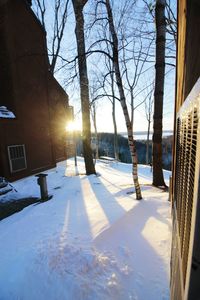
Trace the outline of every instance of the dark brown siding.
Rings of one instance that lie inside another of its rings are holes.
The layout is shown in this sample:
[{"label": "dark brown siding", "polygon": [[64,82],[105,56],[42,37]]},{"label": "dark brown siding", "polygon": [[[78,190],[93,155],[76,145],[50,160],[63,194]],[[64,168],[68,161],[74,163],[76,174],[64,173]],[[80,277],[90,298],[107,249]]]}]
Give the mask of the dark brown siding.
[{"label": "dark brown siding", "polygon": [[66,142],[66,126],[68,117],[67,113],[68,103],[68,98],[66,94],[62,88],[54,78],[49,73],[49,97],[51,125],[52,131],[52,140],[54,148],[54,153],[56,161],[60,161],[66,159],[67,155]]},{"label": "dark brown siding", "polygon": [[178,35],[177,68],[177,86],[176,109],[177,113],[182,104],[185,100],[194,85],[198,79],[200,75],[200,47],[199,49],[200,41],[200,17],[199,19],[200,4],[199,0],[179,0],[178,3],[179,12],[178,15]]},{"label": "dark brown siding", "polygon": [[198,0],[189,0],[187,6],[187,16],[186,49],[186,53],[185,62],[186,66],[185,87],[185,93],[184,97],[186,98],[195,84],[200,75],[200,47],[199,49],[200,43],[200,16],[199,18],[200,10],[200,1]]},{"label": "dark brown siding", "polygon": [[8,47],[6,34],[7,13],[6,14],[7,10],[5,5],[1,7],[0,12],[0,39],[1,43],[0,52],[0,67],[1,65],[0,72],[0,96],[1,94],[0,101],[0,105],[3,105],[6,98],[6,100],[7,108],[11,110],[15,109],[14,108],[13,97],[12,75],[12,74],[9,54],[8,51]]},{"label": "dark brown siding", "polygon": [[[46,46],[46,39],[45,32],[30,8],[25,1],[10,0],[4,5],[0,5],[0,36],[2,39],[3,46],[0,51],[1,58],[0,59],[0,79],[5,83],[3,89],[0,89],[0,105],[8,106],[16,115],[16,120],[0,120],[0,125],[2,129],[0,132],[0,137],[3,142],[1,145],[2,161],[0,165],[3,165],[4,172],[4,176],[11,180],[35,173],[55,166],[57,160],[66,159],[65,138],[65,129],[62,125],[67,122],[66,113],[68,102],[68,97],[53,77],[49,73],[49,65]],[[26,149],[27,165],[27,169],[13,174],[10,173],[7,152],[7,146],[16,144],[24,144]]]},{"label": "dark brown siding", "polygon": [[181,299],[186,299],[191,300],[200,299],[200,221],[200,151],[200,140],[199,131],[200,127],[199,90],[199,83],[195,85],[200,76],[200,0],[178,0],[178,43],[177,60],[175,118],[176,122],[175,127],[175,141],[173,173],[172,210],[173,220],[171,269],[171,300]]}]

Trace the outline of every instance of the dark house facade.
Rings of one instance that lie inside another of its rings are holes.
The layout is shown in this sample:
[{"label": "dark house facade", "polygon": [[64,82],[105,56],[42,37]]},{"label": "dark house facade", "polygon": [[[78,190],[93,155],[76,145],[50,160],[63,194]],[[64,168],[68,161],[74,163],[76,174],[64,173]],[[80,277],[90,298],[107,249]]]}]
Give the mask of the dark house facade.
[{"label": "dark house facade", "polygon": [[12,181],[44,170],[55,166],[57,162],[66,159],[67,154],[66,143],[66,133],[65,129],[68,116],[68,96],[49,71],[49,64],[47,52],[46,39],[45,31],[31,9],[30,5],[30,1],[20,0],[0,0],[0,39],[1,43],[0,52],[0,107],[5,107],[15,115],[15,118],[8,118],[0,115],[0,176],[5,177]]},{"label": "dark house facade", "polygon": [[177,54],[176,96],[175,109],[175,131],[174,150],[172,199],[172,216],[173,224],[171,266],[171,300],[195,300],[200,299],[200,0],[178,0],[178,31]]}]

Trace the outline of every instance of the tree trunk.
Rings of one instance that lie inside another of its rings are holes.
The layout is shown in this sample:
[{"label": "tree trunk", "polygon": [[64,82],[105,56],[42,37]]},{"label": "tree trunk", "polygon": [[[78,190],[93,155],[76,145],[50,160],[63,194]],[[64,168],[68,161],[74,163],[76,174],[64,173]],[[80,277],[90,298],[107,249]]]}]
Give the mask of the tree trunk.
[{"label": "tree trunk", "polygon": [[114,151],[115,159],[118,160],[119,160],[119,153],[118,138],[117,127],[115,111],[115,100],[116,102],[115,98],[114,83],[113,69],[112,67],[111,78],[111,87],[113,99],[112,100],[112,116],[113,120],[114,134]]},{"label": "tree trunk", "polygon": [[91,131],[89,101],[89,91],[88,82],[87,67],[85,51],[84,23],[83,10],[84,5],[86,4],[87,0],[82,1],[80,0],[72,0],[75,15],[76,25],[75,31],[77,44],[78,58],[79,73],[80,81],[80,92],[81,100],[82,120],[82,124],[83,146],[83,153],[85,164],[86,174],[96,174],[94,165],[93,160],[91,145]]},{"label": "tree trunk", "polygon": [[147,136],[146,152],[146,163],[148,166],[149,162],[149,142],[150,128],[150,124],[151,122],[149,117],[148,123]]},{"label": "tree trunk", "polygon": [[133,178],[136,194],[136,199],[138,200],[142,199],[141,191],[138,179],[137,163],[137,159],[135,143],[133,136],[132,128],[127,106],[126,101],[125,95],[122,82],[121,74],[119,65],[118,48],[118,38],[115,29],[114,25],[112,12],[109,0],[105,1],[107,11],[109,27],[110,32],[112,37],[113,47],[113,63],[116,80],[119,93],[121,106],[123,111],[126,123],[127,130],[128,136],[128,140],[132,161],[132,172]]},{"label": "tree trunk", "polygon": [[95,156],[95,162],[99,157],[99,147],[98,132],[97,128],[96,115],[96,110],[95,101],[93,104],[93,121],[95,133],[95,153],[96,151]]},{"label": "tree trunk", "polygon": [[113,99],[112,106],[112,116],[113,120],[114,132],[114,151],[115,159],[118,160],[119,160],[119,152],[118,139],[117,126],[115,112],[115,99]]},{"label": "tree trunk", "polygon": [[164,82],[165,74],[165,53],[166,29],[165,12],[166,0],[157,0],[156,3],[155,17],[156,21],[156,61],[155,68],[156,72],[155,77],[155,81],[154,104],[153,129],[153,186],[166,186],[164,179],[162,167],[162,130],[163,108]]},{"label": "tree trunk", "polygon": [[134,119],[134,102],[133,89],[134,88],[130,87],[131,101],[131,123],[133,129]]}]

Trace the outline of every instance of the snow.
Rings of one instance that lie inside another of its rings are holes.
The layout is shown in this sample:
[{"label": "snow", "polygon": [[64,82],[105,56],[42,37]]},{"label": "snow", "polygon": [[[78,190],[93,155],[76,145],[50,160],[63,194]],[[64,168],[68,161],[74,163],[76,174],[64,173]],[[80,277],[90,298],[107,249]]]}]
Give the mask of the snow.
[{"label": "snow", "polygon": [[186,99],[180,109],[178,113],[178,116],[185,115],[189,114],[188,113],[188,111],[192,111],[194,108],[195,107],[199,107],[200,93],[200,77],[196,82]]},{"label": "snow", "polygon": [[11,119],[16,118],[13,112],[12,112],[7,109],[8,108],[4,106],[0,106],[0,118],[4,118],[8,119],[6,118]]},{"label": "snow", "polygon": [[[168,201],[168,193],[155,188],[151,186],[151,172],[148,166],[139,166],[140,181],[144,200],[136,201],[131,176],[131,165],[115,162],[108,162],[97,161],[96,168],[98,175],[84,176],[84,167],[82,158],[78,158],[78,168],[75,170],[73,159],[58,164],[57,168],[47,171],[48,192],[54,196],[51,200],[40,204],[34,204],[0,222],[0,300],[15,299],[41,300],[46,299],[88,300],[115,299],[154,300],[169,299],[169,272],[171,232],[170,205]],[[36,177],[32,176],[13,183],[14,188],[24,195],[39,196],[39,190]],[[168,179],[171,173],[166,171],[164,176]]]}]

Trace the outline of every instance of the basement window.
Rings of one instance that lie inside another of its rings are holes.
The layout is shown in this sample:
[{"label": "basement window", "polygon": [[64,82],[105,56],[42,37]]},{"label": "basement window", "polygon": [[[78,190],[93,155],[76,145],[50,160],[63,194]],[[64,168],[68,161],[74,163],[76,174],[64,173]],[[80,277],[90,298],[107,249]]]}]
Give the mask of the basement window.
[{"label": "basement window", "polygon": [[8,153],[10,168],[11,173],[17,172],[23,170],[27,168],[26,160],[25,149],[25,145],[11,145],[13,146],[8,146]]}]

